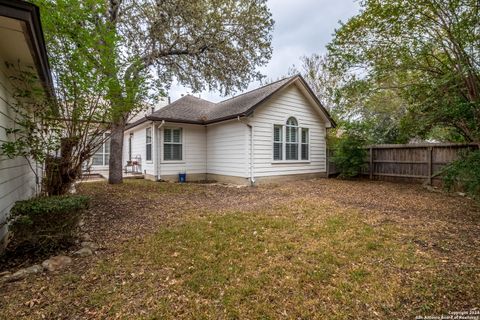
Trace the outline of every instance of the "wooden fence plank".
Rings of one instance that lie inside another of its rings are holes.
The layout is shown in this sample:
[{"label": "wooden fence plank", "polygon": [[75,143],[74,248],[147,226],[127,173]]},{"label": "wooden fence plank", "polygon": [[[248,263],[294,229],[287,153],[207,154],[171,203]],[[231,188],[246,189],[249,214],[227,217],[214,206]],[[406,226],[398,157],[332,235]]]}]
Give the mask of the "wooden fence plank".
[{"label": "wooden fence plank", "polygon": [[[370,179],[373,179],[374,167],[373,153],[373,149],[374,148],[370,147],[369,154],[370,160],[369,167]],[[363,154],[362,157],[363,159]]]},{"label": "wooden fence plank", "polygon": [[428,159],[428,184],[431,185],[432,185],[432,173],[433,175],[432,168],[432,157],[433,147],[428,147],[427,155]]},{"label": "wooden fence plank", "polygon": [[367,161],[368,165],[368,173],[366,167],[364,173],[370,176],[370,180],[374,178],[379,179],[383,177],[400,178],[406,178],[416,182],[423,179],[427,184],[432,184],[434,179],[438,179],[442,168],[458,158],[461,153],[467,150],[472,150],[480,148],[477,144],[464,144],[443,143],[439,144],[418,144],[396,145],[372,145],[367,147],[369,152]]}]

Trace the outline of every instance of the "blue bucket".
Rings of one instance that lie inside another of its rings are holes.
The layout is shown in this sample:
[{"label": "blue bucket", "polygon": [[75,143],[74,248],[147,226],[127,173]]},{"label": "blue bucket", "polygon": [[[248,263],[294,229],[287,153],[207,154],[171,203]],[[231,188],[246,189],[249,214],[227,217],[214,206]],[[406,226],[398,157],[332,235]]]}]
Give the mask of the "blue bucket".
[{"label": "blue bucket", "polygon": [[179,173],[178,181],[181,183],[185,183],[186,181],[186,173]]}]

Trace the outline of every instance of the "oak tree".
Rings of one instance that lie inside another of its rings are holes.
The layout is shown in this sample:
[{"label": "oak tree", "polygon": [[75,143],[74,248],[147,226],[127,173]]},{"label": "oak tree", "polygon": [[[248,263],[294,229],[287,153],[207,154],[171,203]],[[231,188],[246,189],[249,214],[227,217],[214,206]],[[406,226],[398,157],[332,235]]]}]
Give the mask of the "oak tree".
[{"label": "oak tree", "polygon": [[[89,0],[81,2],[74,0],[38,0],[37,3],[44,9],[42,14],[47,15],[54,11],[63,15],[65,28],[70,28],[71,38],[76,44],[76,48],[82,48],[89,53],[91,61],[109,80],[108,89],[104,99],[109,102],[110,114],[110,143],[109,183],[122,183],[122,162],[123,132],[127,123],[133,112],[145,105],[148,94],[156,96],[164,95],[175,78],[182,85],[189,86],[193,91],[210,90],[218,90],[224,94],[229,94],[238,89],[245,88],[252,81],[263,77],[256,68],[267,63],[271,55],[271,36],[273,21],[265,0],[141,0]],[[75,30],[88,29],[92,32],[92,40],[76,37]]]},{"label": "oak tree", "polygon": [[406,0],[402,1],[390,0],[365,0],[361,2],[362,9],[360,13],[349,20],[336,31],[333,39],[328,48],[331,70],[342,76],[345,83],[345,88],[361,88],[362,97],[356,107],[363,108],[362,104],[375,96],[381,97],[384,105],[392,105],[397,101],[401,102],[398,106],[406,110],[400,120],[400,129],[412,136],[428,137],[441,130],[450,134],[445,138],[452,140],[459,136],[465,141],[480,142],[480,7],[477,0]]}]

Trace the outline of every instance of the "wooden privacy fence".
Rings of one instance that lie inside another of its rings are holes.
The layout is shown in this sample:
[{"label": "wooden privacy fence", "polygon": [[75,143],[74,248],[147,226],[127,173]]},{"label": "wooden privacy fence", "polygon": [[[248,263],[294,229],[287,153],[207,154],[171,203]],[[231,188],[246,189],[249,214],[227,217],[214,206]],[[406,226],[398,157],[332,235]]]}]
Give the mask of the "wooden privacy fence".
[{"label": "wooden privacy fence", "polygon": [[431,183],[436,179],[440,179],[440,173],[442,168],[446,165],[459,158],[460,153],[480,148],[478,144],[437,143],[439,144],[406,144],[398,145],[394,144],[376,145],[372,145],[368,147],[368,164],[363,173],[369,175],[370,179],[395,180],[399,180]]}]

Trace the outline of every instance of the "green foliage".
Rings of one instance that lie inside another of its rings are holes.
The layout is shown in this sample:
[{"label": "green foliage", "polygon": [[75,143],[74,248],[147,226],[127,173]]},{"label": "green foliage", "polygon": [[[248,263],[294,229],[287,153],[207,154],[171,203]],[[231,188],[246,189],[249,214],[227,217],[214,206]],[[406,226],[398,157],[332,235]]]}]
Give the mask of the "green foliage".
[{"label": "green foliage", "polygon": [[48,251],[53,247],[62,246],[69,243],[73,240],[80,217],[82,211],[88,208],[89,198],[85,196],[76,196],[62,196],[40,197],[28,200],[17,202],[12,209],[8,218],[9,230],[13,235],[10,246],[20,248],[25,247]]},{"label": "green foliage", "polygon": [[352,131],[342,133],[340,138],[337,138],[333,145],[334,153],[332,159],[340,173],[339,177],[346,178],[351,178],[359,176],[365,166],[365,161],[367,153],[365,149],[365,140],[358,132]]},{"label": "green foliage", "polygon": [[437,138],[457,142],[459,136],[465,141],[480,141],[480,47],[478,41],[480,34],[480,11],[477,0],[458,1],[454,0],[441,1],[433,0],[420,1],[412,0],[399,1],[395,0],[365,0],[361,2],[362,9],[360,13],[343,24],[336,32],[333,40],[328,47],[330,72],[342,76],[342,82],[336,97],[347,114],[349,110],[355,119],[367,119],[369,115],[367,111],[378,110],[391,115],[391,124],[384,123],[399,130],[400,141],[410,137]]},{"label": "green foliage", "polygon": [[105,100],[112,102],[109,106],[113,119],[142,108],[144,101],[164,94],[174,79],[195,91],[217,89],[228,95],[239,88],[245,88],[251,80],[263,78],[256,67],[266,64],[271,56],[271,34],[274,23],[265,0],[253,0],[231,1],[224,0],[136,1],[115,1],[89,0],[85,1],[67,0],[34,0],[42,11],[42,19],[49,49],[56,51],[66,48],[71,51],[70,59],[59,59],[70,64],[90,65],[92,70],[107,77]]},{"label": "green foliage", "polygon": [[[331,57],[315,54],[309,57],[301,57],[302,63],[300,69],[293,67],[288,73],[301,73],[321,102],[327,107],[339,126],[345,129],[353,123],[361,124],[363,128],[362,136],[371,143],[408,143],[409,136],[401,125],[401,120],[406,114],[406,103],[395,92],[384,90],[372,90],[371,85],[366,79],[357,79],[353,81],[345,81],[344,75],[331,70]],[[389,83],[394,83],[390,78]]]},{"label": "green foliage", "polygon": [[99,78],[105,80],[100,88],[105,91],[100,101],[107,102],[108,122],[111,126],[111,155],[110,181],[121,181],[121,160],[123,131],[131,115],[146,107],[157,98],[164,95],[174,80],[195,92],[205,90],[218,90],[227,95],[244,88],[253,80],[260,80],[263,76],[257,69],[268,62],[272,54],[271,37],[274,22],[265,0],[242,0],[238,1],[218,0],[137,1],[71,0],[33,0],[41,9],[48,47],[55,52],[60,49],[71,54],[60,57],[58,66],[63,61],[69,66],[88,66],[80,76],[81,82]]},{"label": "green foliage", "polygon": [[10,158],[23,157],[42,163],[45,159],[47,154],[55,152],[59,146],[59,141],[58,139],[60,130],[57,126],[57,121],[53,120],[56,116],[57,110],[52,100],[45,92],[43,88],[36,72],[33,68],[24,66],[21,62],[13,63],[5,61],[6,70],[11,84],[13,88],[12,93],[15,100],[10,105],[14,115],[11,127],[4,127],[5,133],[8,139],[2,143],[0,148],[1,154]]},{"label": "green foliage", "polygon": [[444,170],[444,175],[443,179],[445,184],[446,189],[450,191],[456,188],[460,188],[466,191],[472,198],[480,199],[480,150],[476,150],[464,154],[457,160],[448,165]]},{"label": "green foliage", "polygon": [[[106,98],[112,85],[112,77],[105,72],[113,67],[110,62],[98,59],[105,50],[118,47],[117,38],[110,30],[96,26],[98,16],[107,10],[106,4],[94,0],[80,1],[56,1],[54,5],[47,1],[32,1],[41,6],[41,17],[54,84],[52,95],[46,94],[34,69],[26,67],[22,60],[15,63],[6,61],[7,74],[13,89],[14,101],[11,105],[13,117],[12,126],[4,129],[8,138],[1,146],[1,154],[10,158],[23,157],[30,161],[32,170],[38,163],[47,169],[43,178],[42,193],[49,195],[64,194],[81,173],[81,168],[105,140],[104,134],[108,129],[112,118],[111,105]],[[56,162],[57,166],[48,166],[48,162]],[[52,160],[52,155],[60,155]]]}]

